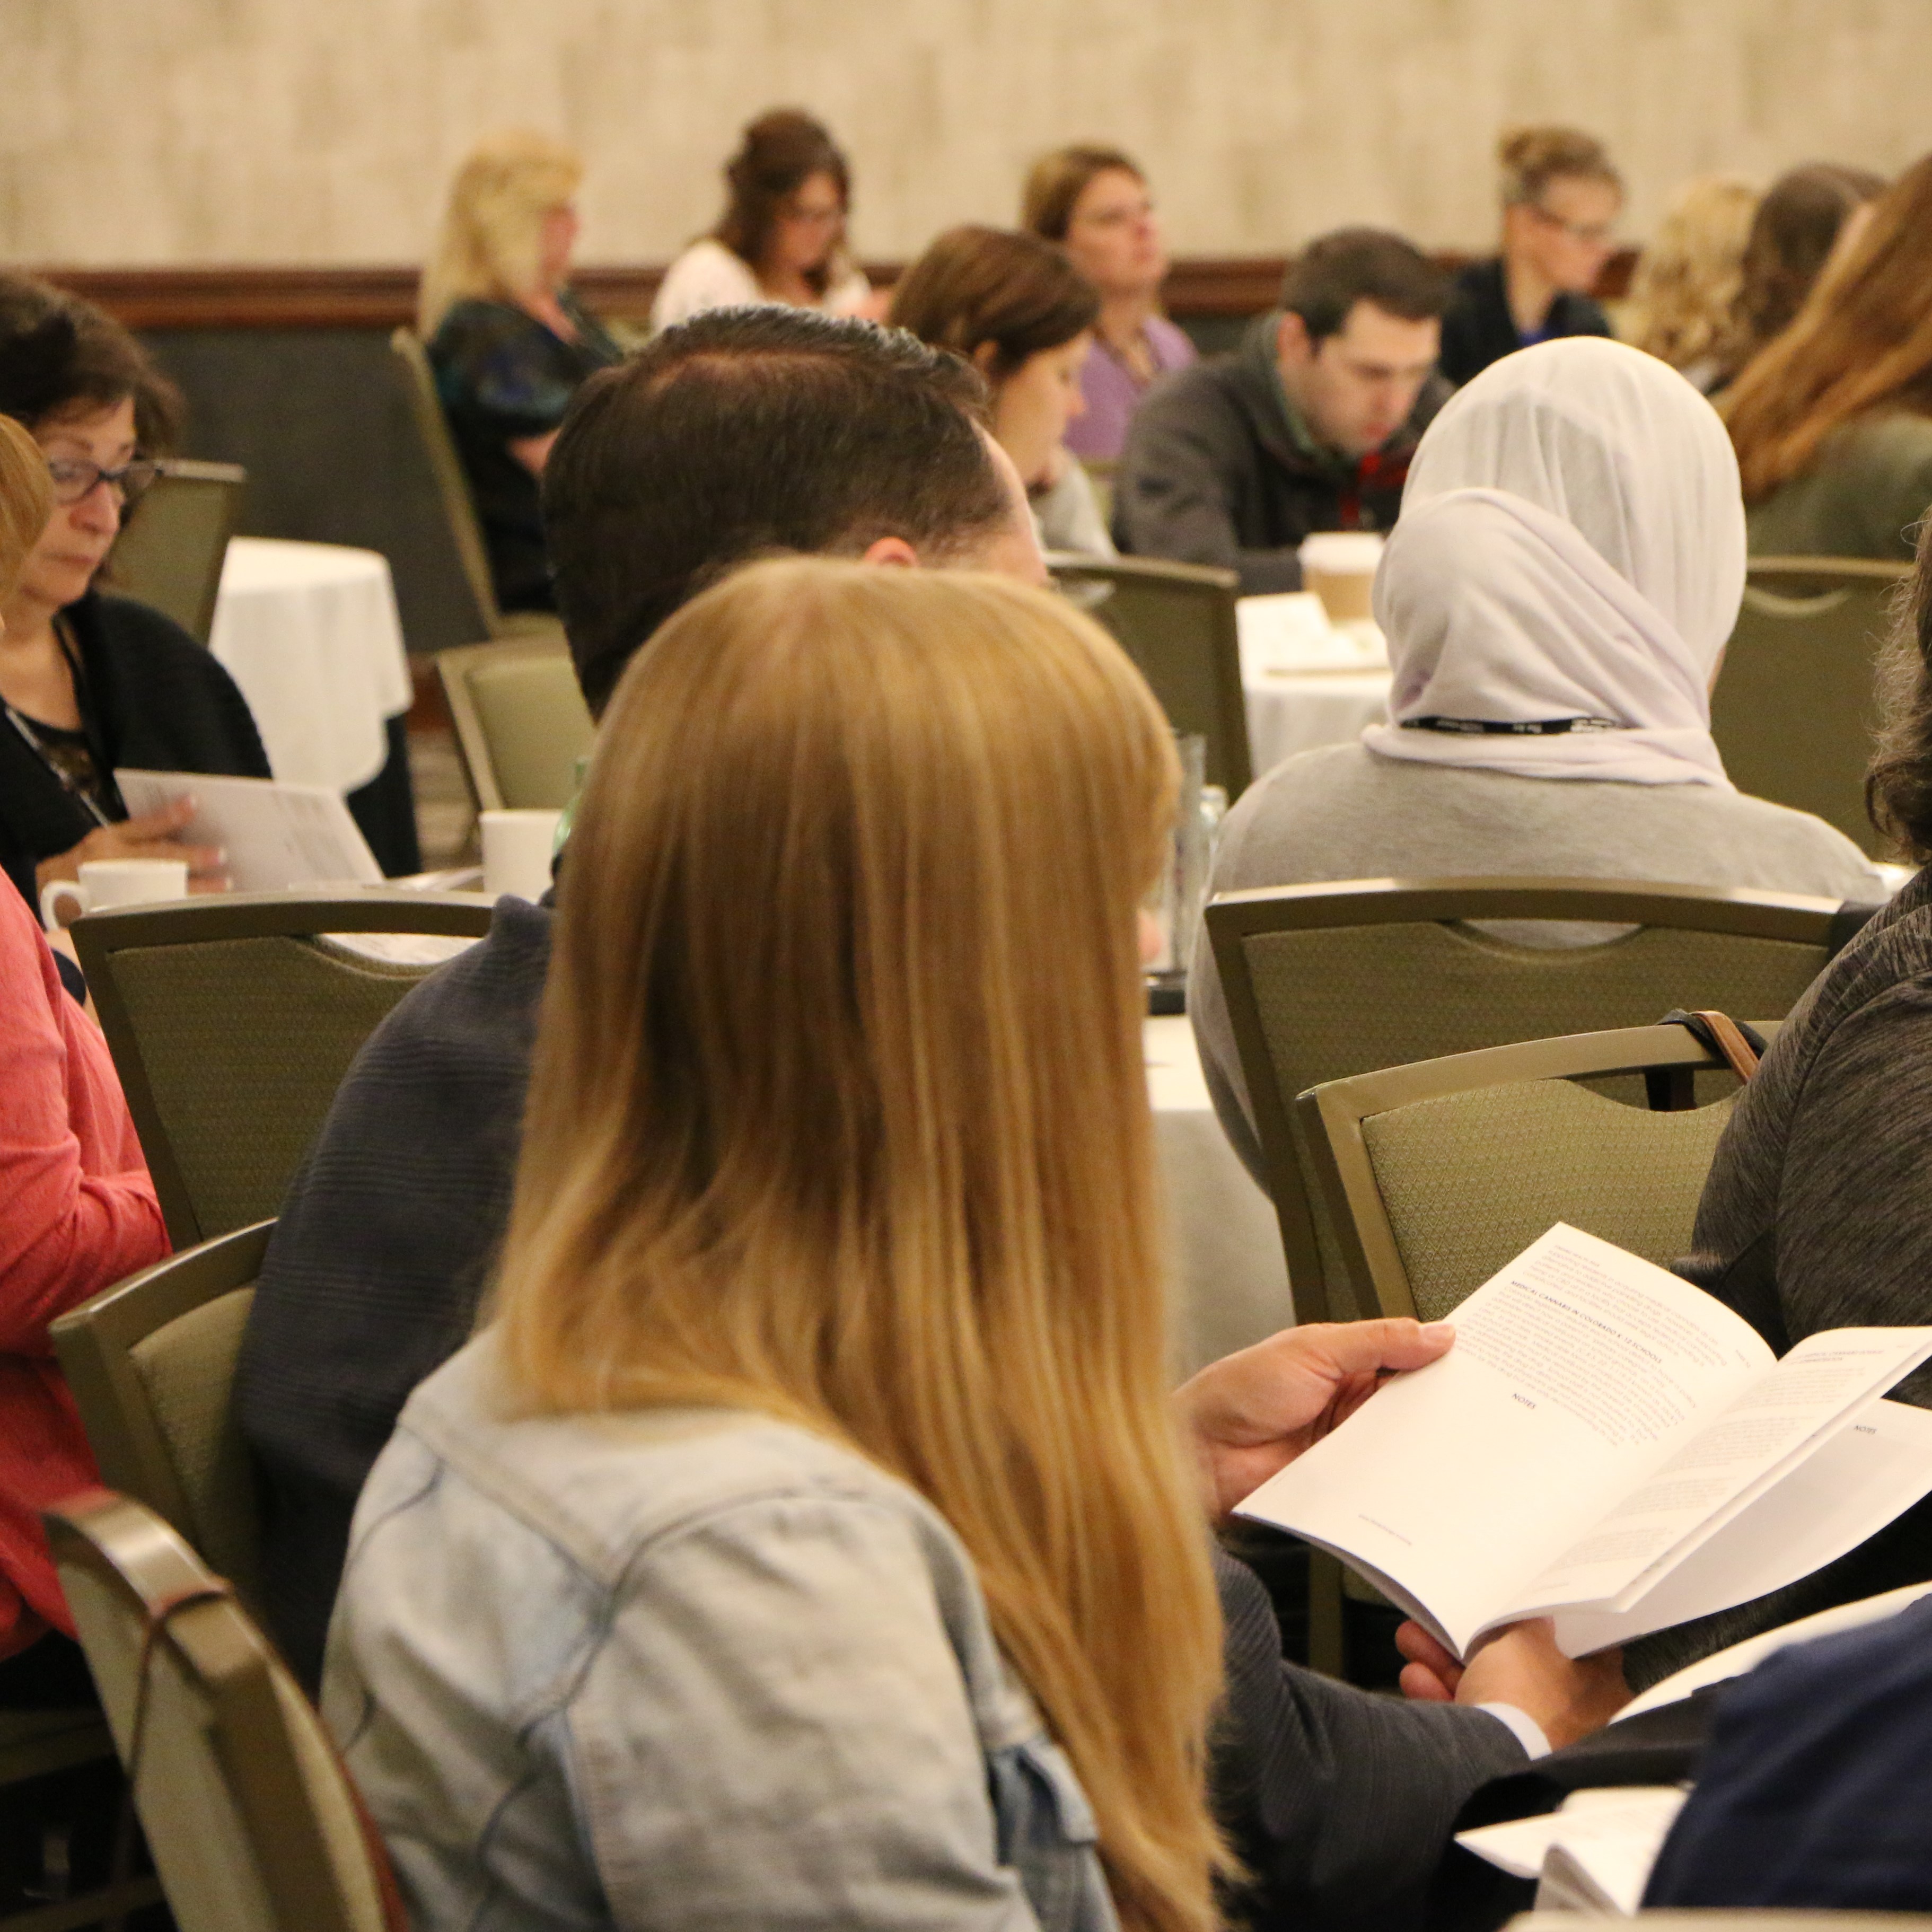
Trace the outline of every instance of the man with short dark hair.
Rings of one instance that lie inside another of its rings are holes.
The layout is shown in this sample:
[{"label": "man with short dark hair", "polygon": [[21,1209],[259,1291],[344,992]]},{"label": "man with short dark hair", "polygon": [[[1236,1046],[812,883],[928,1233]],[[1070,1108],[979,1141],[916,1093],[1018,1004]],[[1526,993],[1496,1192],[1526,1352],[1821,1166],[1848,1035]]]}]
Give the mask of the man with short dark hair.
[{"label": "man with short dark hair", "polygon": [[1116,482],[1114,535],[1124,551],[1238,570],[1244,595],[1300,589],[1299,543],[1318,530],[1387,529],[1396,520],[1409,459],[1421,432],[1450,391],[1435,371],[1448,278],[1412,244],[1394,234],[1360,227],[1339,231],[1311,243],[1287,272],[1279,309],[1253,324],[1239,350],[1177,373],[1155,387],[1135,417]]},{"label": "man with short dark hair", "polygon": [[[586,701],[600,715],[628,658],[679,605],[740,561],[773,550],[818,551],[896,566],[966,566],[1042,582],[1046,575],[1018,472],[984,427],[986,391],[968,364],[903,334],[794,308],[712,312],[661,335],[636,358],[596,375],[581,388],[547,463],[544,501],[559,599]],[[274,1630],[305,1684],[316,1684],[356,1496],[409,1392],[467,1338],[507,1217],[536,1005],[549,958],[550,912],[509,898],[499,903],[488,937],[406,996],[358,1055],[286,1198],[257,1292],[239,1371],[241,1421],[264,1480],[264,1592]]]}]

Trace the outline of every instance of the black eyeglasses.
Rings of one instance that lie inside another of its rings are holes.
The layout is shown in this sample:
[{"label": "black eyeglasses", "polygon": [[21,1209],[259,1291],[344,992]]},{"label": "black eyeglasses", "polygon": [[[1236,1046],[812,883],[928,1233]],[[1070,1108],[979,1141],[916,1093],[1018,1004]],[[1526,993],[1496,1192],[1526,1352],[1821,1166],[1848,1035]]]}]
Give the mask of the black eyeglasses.
[{"label": "black eyeglasses", "polygon": [[147,492],[160,473],[160,464],[152,460],[137,458],[117,468],[108,469],[84,459],[50,456],[46,462],[56,502],[64,506],[77,503],[104,483],[116,493],[124,506],[132,506]]}]

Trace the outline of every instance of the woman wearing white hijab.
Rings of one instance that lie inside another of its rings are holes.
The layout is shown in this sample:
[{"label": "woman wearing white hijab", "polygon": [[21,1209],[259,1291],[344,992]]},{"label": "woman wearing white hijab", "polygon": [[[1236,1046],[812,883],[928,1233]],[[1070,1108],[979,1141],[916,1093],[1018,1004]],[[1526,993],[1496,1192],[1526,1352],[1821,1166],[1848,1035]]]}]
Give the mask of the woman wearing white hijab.
[{"label": "woman wearing white hijab", "polygon": [[[1493,364],[1452,398],[1421,439],[1376,580],[1375,603],[1394,670],[1388,723],[1370,728],[1359,744],[1324,748],[1288,759],[1250,788],[1227,820],[1212,881],[1214,891],[1360,878],[1524,874],[1636,879],[1882,900],[1887,886],[1855,845],[1820,819],[1736,792],[1709,734],[1708,694],[1742,598],[1747,552],[1738,470],[1727,434],[1707,400],[1666,364],[1614,341],[1574,338],[1539,344]],[[1188,1001],[1217,1112],[1238,1150],[1258,1173],[1260,1162],[1225,1007],[1204,942],[1195,958]]]}]

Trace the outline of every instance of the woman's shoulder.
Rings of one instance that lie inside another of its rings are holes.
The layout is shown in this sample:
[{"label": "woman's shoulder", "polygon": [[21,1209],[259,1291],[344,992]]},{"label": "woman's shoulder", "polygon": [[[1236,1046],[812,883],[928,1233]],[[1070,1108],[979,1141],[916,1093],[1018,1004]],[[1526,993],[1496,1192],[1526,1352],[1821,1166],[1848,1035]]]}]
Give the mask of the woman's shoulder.
[{"label": "woman's shoulder", "polygon": [[529,1414],[507,1390],[494,1335],[479,1336],[416,1389],[398,1426],[470,1490],[503,1513],[572,1550],[581,1568],[613,1586],[641,1556],[703,1526],[711,1534],[754,1533],[758,1520],[803,1507],[868,1521],[900,1540],[954,1541],[935,1510],[908,1486],[842,1443],[767,1414],[725,1407],[669,1408],[592,1414]]},{"label": "woman's shoulder", "polygon": [[1191,338],[1178,324],[1163,315],[1150,316],[1144,326],[1144,332],[1154,351],[1156,361],[1161,370],[1172,370],[1185,368],[1198,360],[1198,352]]},{"label": "woman's shoulder", "polygon": [[67,608],[90,680],[104,710],[118,762],[135,765],[161,755],[179,758],[182,769],[268,777],[270,770],[251,712],[230,674],[209,650],[166,614],[135,598],[97,589]]},{"label": "woman's shoulder", "polygon": [[1886,410],[1843,425],[1826,440],[1810,467],[1749,508],[1750,547],[1756,555],[1776,554],[1867,556],[1910,561],[1915,548],[1906,532],[1932,506],[1932,417],[1905,410]]}]

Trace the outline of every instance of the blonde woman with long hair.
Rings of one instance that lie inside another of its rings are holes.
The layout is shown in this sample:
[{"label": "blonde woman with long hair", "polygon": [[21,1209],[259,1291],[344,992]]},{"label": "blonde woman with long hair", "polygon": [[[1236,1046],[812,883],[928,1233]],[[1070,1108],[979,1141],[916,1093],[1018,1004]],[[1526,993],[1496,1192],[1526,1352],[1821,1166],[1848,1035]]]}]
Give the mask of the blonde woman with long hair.
[{"label": "blonde woman with long hair", "polygon": [[554,608],[540,514],[538,479],[573,394],[587,374],[620,358],[619,347],[569,287],[569,271],[580,226],[574,200],[584,170],[576,152],[542,134],[514,130],[486,138],[461,163],[418,296],[418,323],[479,518],[497,602],[505,610]]},{"label": "blonde woman with long hair", "polygon": [[1204,1524],[1368,1394],[1378,1370],[1432,1360],[1449,1340],[1402,1322],[1293,1331],[1198,1377],[1180,1395],[1190,1456],[1166,1388],[1162,1256],[1142,1053],[1138,907],[1162,861],[1178,782],[1169,730],[1139,675],[1100,630],[1046,592],[992,578],[793,559],[752,566],[686,606],[632,662],[608,712],[569,853],[493,1324],[417,1390],[363,1493],[331,1641],[324,1705],[390,1847],[418,1932],[498,1918],[524,1925],[1030,1928],[1208,1932],[1226,1856],[1206,1797],[1208,1721],[1222,1682],[1220,1618]]},{"label": "blonde woman with long hair", "polygon": [[1667,362],[1706,394],[1724,377],[1742,284],[1744,251],[1761,196],[1756,186],[1740,176],[1717,175],[1694,178],[1678,191],[1653,240],[1642,250],[1634,278],[1622,333],[1632,345]]}]

